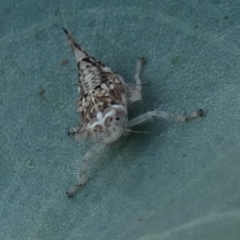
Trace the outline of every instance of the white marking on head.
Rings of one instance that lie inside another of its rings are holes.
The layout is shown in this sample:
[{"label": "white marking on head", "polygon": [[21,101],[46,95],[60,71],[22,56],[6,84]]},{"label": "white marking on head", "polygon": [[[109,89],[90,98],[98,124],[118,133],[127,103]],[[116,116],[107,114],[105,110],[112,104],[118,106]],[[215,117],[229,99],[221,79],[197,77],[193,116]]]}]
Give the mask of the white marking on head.
[{"label": "white marking on head", "polygon": [[[96,125],[100,125],[104,126],[105,119],[106,119],[114,114],[116,110],[114,109],[112,109],[112,110],[106,113],[104,117],[103,117],[101,112],[100,112],[97,114],[97,116],[98,120],[98,121],[93,122],[92,124],[88,124],[87,128],[90,129],[94,129]],[[99,113],[101,114],[101,117],[102,118],[98,118],[99,114],[98,116]]]},{"label": "white marking on head", "polygon": [[102,112],[98,112],[97,115],[97,119],[100,120],[101,120],[103,116]]}]

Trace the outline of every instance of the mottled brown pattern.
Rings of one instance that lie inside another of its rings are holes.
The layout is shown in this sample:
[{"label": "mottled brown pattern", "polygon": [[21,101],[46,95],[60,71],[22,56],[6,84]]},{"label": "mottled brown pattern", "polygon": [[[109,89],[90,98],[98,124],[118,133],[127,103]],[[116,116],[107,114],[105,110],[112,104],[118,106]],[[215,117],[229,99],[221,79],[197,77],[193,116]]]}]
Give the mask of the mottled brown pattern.
[{"label": "mottled brown pattern", "polygon": [[[121,80],[117,74],[113,73],[104,73],[102,72],[100,76],[101,76],[101,83],[96,86],[95,89],[91,90],[86,94],[79,99],[78,107],[79,111],[80,112],[82,117],[83,123],[87,125],[91,120],[91,119],[95,118],[98,112],[102,112],[113,104],[117,104],[124,105],[122,101],[122,95],[126,94],[126,91],[124,87],[124,83],[121,82]],[[102,84],[106,84],[105,85],[103,89]],[[111,90],[111,85],[113,86]]]}]

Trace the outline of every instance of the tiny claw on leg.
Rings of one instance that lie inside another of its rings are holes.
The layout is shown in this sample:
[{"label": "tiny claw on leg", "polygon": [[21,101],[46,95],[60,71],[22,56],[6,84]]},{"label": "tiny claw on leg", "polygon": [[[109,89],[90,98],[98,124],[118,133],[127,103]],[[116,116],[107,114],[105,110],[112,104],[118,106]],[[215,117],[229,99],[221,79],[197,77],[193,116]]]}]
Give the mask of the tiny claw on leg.
[{"label": "tiny claw on leg", "polygon": [[203,109],[199,109],[198,112],[199,116],[202,117],[203,117],[205,113]]},{"label": "tiny claw on leg", "polygon": [[66,194],[68,198],[72,198],[75,193],[81,189],[84,185],[85,184],[78,184],[76,185],[67,191]]},{"label": "tiny claw on leg", "polygon": [[143,57],[138,56],[140,57],[136,58],[143,64],[147,61],[147,58]]},{"label": "tiny claw on leg", "polygon": [[202,109],[198,109],[200,110],[195,111],[190,114],[188,115],[190,116],[186,116],[185,121],[189,121],[199,117],[203,117],[204,115],[204,110]]}]

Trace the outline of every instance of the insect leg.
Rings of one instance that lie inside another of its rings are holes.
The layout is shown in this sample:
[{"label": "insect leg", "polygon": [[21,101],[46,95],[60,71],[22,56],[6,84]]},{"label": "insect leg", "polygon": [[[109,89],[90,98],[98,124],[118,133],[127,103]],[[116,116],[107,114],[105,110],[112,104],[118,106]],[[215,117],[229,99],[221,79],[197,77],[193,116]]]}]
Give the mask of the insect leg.
[{"label": "insect leg", "polygon": [[141,89],[142,91],[142,83],[140,75],[142,70],[143,65],[146,60],[146,59],[142,57],[138,57],[136,65],[136,69],[134,77],[136,86],[135,84],[133,87],[128,86],[128,100],[129,104],[133,103],[133,102],[141,100],[142,98]]},{"label": "insect leg", "polygon": [[66,193],[69,198],[73,197],[74,194],[82,187],[86,184],[87,180],[87,170],[89,162],[96,153],[97,153],[105,147],[105,144],[101,143],[97,143],[86,153],[82,161],[80,170],[79,175],[79,180],[78,184],[77,184],[73,187],[69,189]]},{"label": "insect leg", "polygon": [[184,122],[190,121],[198,117],[202,117],[204,115],[204,111],[202,109],[198,109],[200,110],[194,111],[188,115],[184,116],[185,115],[180,115],[163,111],[157,111],[159,110],[151,111],[147,112],[135,118],[134,118],[128,122],[128,127],[132,127],[142,123],[151,119],[154,117],[166,119],[172,119],[177,121]]}]

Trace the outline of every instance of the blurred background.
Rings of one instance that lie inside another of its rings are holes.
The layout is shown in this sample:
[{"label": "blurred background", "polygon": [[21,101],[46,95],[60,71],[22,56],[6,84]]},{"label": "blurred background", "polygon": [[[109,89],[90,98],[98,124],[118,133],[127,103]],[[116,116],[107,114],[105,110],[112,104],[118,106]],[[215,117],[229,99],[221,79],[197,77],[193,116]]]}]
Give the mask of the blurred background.
[{"label": "blurred background", "polygon": [[[85,1],[81,0],[65,1],[0,1],[0,70],[1,74],[0,89],[0,240],[39,240],[66,240],[90,239],[105,240],[175,240],[180,239],[231,240],[240,239],[240,148],[240,86],[239,82],[240,70],[240,2],[236,0],[213,0],[125,1]],[[134,104],[129,110],[130,119],[160,105],[166,110],[181,113],[187,113],[202,107],[207,113],[204,118],[185,124],[160,120],[154,120],[133,129],[139,131],[147,131],[147,134],[132,133],[113,144],[95,158],[90,171],[90,182],[72,199],[68,199],[64,193],[76,182],[80,161],[90,146],[87,142],[75,140],[67,136],[67,128],[77,126],[79,119],[76,106],[78,73],[74,57],[66,37],[62,31],[62,26],[68,29],[89,53],[107,64],[124,77],[127,83],[133,82],[136,60],[138,56],[146,56],[147,62],[142,75],[144,79],[143,101]]]}]

